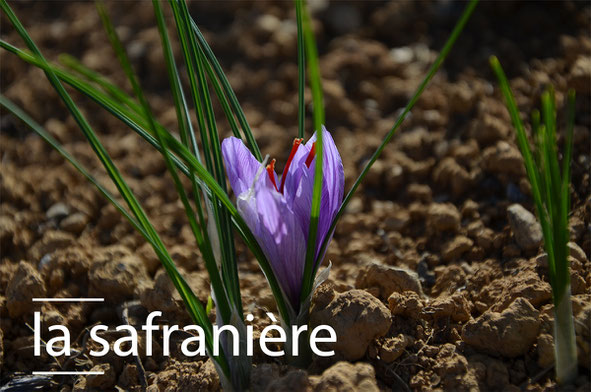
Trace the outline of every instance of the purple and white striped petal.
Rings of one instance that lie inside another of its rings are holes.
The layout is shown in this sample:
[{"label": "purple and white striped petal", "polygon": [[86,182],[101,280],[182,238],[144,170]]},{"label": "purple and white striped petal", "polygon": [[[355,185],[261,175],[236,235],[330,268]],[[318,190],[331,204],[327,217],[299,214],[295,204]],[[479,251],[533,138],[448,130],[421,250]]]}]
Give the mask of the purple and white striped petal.
[{"label": "purple and white striped petal", "polygon": [[[274,170],[274,162],[264,168],[238,138],[231,137],[222,142],[222,151],[230,184],[237,197],[237,209],[252,231],[273,268],[278,281],[294,307],[298,307],[306,255],[313,190],[315,159],[314,152],[315,134],[305,145],[296,140],[288,162],[280,184]],[[316,257],[319,253],[319,249],[342,202],[344,189],[344,172],[341,159],[333,139],[328,131],[323,126],[323,180],[321,202],[317,238]]]}]

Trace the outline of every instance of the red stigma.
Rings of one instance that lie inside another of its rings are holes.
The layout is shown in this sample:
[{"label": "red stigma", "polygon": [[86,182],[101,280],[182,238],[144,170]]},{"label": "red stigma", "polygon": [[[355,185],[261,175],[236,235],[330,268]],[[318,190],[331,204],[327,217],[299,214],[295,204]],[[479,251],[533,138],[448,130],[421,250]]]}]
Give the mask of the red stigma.
[{"label": "red stigma", "polygon": [[309,167],[311,163],[315,156],[315,146],[316,142],[314,142],[311,149],[309,154],[305,162],[306,166]]},{"label": "red stigma", "polygon": [[276,160],[274,159],[273,159],[270,164],[269,163],[266,167],[267,172],[272,183],[277,191],[278,191],[277,185],[275,179],[274,167],[275,165]]},{"label": "red stigma", "polygon": [[282,175],[281,182],[279,189],[279,193],[283,193],[284,185],[286,177],[292,161],[296,153],[299,146],[303,141],[303,138],[296,138],[294,140],[292,148]]}]

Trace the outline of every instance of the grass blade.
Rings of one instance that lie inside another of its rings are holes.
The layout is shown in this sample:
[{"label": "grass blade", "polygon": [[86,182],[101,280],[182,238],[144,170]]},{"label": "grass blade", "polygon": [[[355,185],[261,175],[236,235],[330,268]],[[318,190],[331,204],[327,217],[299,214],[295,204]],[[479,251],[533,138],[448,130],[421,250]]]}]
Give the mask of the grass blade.
[{"label": "grass blade", "polygon": [[[518,109],[503,70],[497,58],[493,56],[490,59],[491,68],[496,75],[502,92],[504,96],[513,124],[516,130],[516,135],[519,148],[523,157],[527,175],[530,181],[535,205],[545,238],[552,238],[552,231],[550,226],[549,215],[544,206],[543,198],[541,190],[541,177],[536,169],[523,124],[520,118]],[[553,245],[549,240],[548,259],[551,272],[555,269]],[[540,131],[543,132],[545,127],[540,127]],[[545,188],[549,188],[549,183]]]},{"label": "grass blade", "polygon": [[228,98],[231,106],[243,130],[247,143],[253,154],[259,161],[263,160],[260,150],[253,135],[244,113],[233,90],[222,69],[221,66],[197,25],[192,18],[191,20],[191,27],[202,49],[206,59],[213,69],[222,87],[224,92]]},{"label": "grass blade", "polygon": [[[147,239],[153,246],[154,250],[162,262],[176,288],[183,299],[191,315],[199,324],[203,326],[206,337],[206,343],[208,350],[212,349],[211,344],[213,340],[212,333],[212,327],[203,307],[183,278],[178,272],[164,245],[151,224],[139,203],[115,166],[94,132],[58,79],[20,21],[16,16],[5,0],[0,0],[0,7],[30,49],[46,66],[46,75],[60,97],[74,118],[99,158],[138,222],[145,232]],[[219,366],[227,369],[222,361]]]},{"label": "grass blade", "polygon": [[[382,153],[385,147],[390,141],[408,114],[414,106],[429,83],[451,50],[478,3],[478,0],[470,0],[437,58],[430,68],[427,74],[413,95],[411,99],[403,111],[399,116],[393,127],[386,136],[381,144],[364,167],[361,173],[344,199],[342,204],[331,225],[326,238],[323,242],[320,252],[320,255],[324,254],[328,243],[328,240],[334,232],[337,223],[344,213],[346,208],[360,184],[367,174],[369,170]],[[315,267],[318,268],[318,260]]]},{"label": "grass blade", "polygon": [[[185,1],[174,1],[173,11],[181,32],[186,35],[188,43],[184,48],[188,66],[188,71],[193,74],[196,70],[196,79],[199,89],[195,94],[200,98],[196,105],[203,105],[203,111],[207,125],[210,149],[211,147],[213,169],[219,184],[227,195],[225,171],[223,165],[220,142],[211,99],[203,65],[203,58],[199,49],[194,35],[190,33],[190,16]],[[236,258],[229,216],[214,199],[213,208],[217,231],[221,244],[220,250],[222,263],[222,277],[229,295],[241,318],[242,316],[242,308],[239,283],[238,278]],[[206,140],[201,140],[204,145]]]},{"label": "grass blade", "polygon": [[76,72],[90,81],[97,84],[113,98],[125,104],[135,111],[140,113],[143,108],[124,91],[110,82],[101,75],[90,69],[85,66],[72,56],[65,54],[61,54],[59,57],[59,62],[68,68]]},{"label": "grass blade", "polygon": [[229,322],[230,312],[225,290],[220,279],[211,247],[204,243],[204,239],[200,227],[197,223],[193,209],[190,204],[183,186],[178,176],[165,140],[163,135],[164,131],[156,127],[153,115],[121,43],[118,37],[102,2],[97,2],[97,8],[106,30],[110,41],[124,70],[143,109],[145,118],[147,119],[151,130],[156,134],[159,141],[162,146],[162,154],[165,160],[166,165],[173,179],[176,188],[187,215],[191,227],[204,258],[215,294],[218,301],[218,305],[225,323]]},{"label": "grass blade", "polygon": [[513,97],[505,75],[496,57],[491,57],[491,66],[498,79],[516,130],[518,144],[522,153],[544,237],[544,243],[548,257],[549,277],[554,305],[555,368],[557,381],[562,384],[574,381],[577,376],[577,354],[570,288],[570,280],[567,243],[569,238],[568,219],[569,204],[570,164],[572,149],[572,135],[574,124],[574,91],[568,91],[567,133],[562,178],[558,169],[555,104],[553,91],[551,87],[541,95],[543,125],[539,125],[539,114],[532,117],[536,140],[538,163],[540,167],[536,171],[525,132]]},{"label": "grass blade", "polygon": [[[320,73],[318,61],[318,56],[315,41],[311,27],[311,22],[307,9],[303,3],[303,0],[296,0],[296,12],[299,7],[298,29],[303,37],[303,44],[305,51],[305,59],[308,67],[310,78],[310,85],[312,92],[313,100],[314,126],[316,131],[314,180],[310,214],[310,221],[305,264],[302,279],[302,286],[300,298],[301,303],[304,303],[308,297],[313,287],[315,272],[318,227],[322,194],[323,176],[323,142],[324,108]],[[299,100],[304,98],[301,90],[302,95]],[[298,59],[298,64],[303,60]],[[300,79],[300,89],[302,82]]]},{"label": "grass blade", "polygon": [[[153,5],[161,40],[175,106],[180,134],[182,142],[187,148],[191,148],[194,155],[199,161],[200,157],[199,150],[190,118],[188,106],[184,95],[179,73],[177,69],[168,34],[164,17],[159,0],[153,0]],[[218,275],[215,257],[213,253],[212,243],[209,236],[201,202],[200,193],[202,194],[206,205],[211,204],[206,187],[202,185],[199,187],[199,180],[192,171],[190,177],[195,200],[195,204],[201,228],[200,236],[196,236],[197,242],[202,241],[199,247],[204,255],[209,255],[204,259],[213,264],[207,266],[208,272],[211,270],[210,274]]]},{"label": "grass blade", "polygon": [[304,98],[305,86],[305,55],[303,31],[302,32],[303,21],[302,10],[303,6],[302,1],[297,0],[295,1],[296,9],[296,17],[298,29],[297,30],[297,50],[298,72],[298,138],[305,138],[305,102]]},{"label": "grass blade", "polygon": [[24,123],[59,153],[68,161],[89,181],[96,187],[99,191],[142,235],[148,239],[146,233],[134,217],[130,215],[128,211],[120,204],[114,196],[91,175],[89,171],[68,152],[63,147],[57,140],[40,125],[27,114],[2,94],[0,94],[0,106],[5,108]]}]

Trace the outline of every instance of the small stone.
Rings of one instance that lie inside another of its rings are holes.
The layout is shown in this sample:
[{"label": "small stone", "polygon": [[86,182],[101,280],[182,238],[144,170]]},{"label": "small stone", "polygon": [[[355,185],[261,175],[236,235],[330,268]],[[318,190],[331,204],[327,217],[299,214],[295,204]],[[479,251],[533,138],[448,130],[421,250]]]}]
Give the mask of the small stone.
[{"label": "small stone", "polygon": [[478,210],[479,208],[478,203],[470,199],[467,199],[464,203],[461,209],[461,213],[462,217],[470,219],[474,219],[479,217],[479,213]]},{"label": "small stone", "polygon": [[575,89],[578,93],[583,94],[589,94],[591,91],[591,59],[586,55],[580,55],[574,63],[572,67],[568,76],[568,82],[569,86]]},{"label": "small stone", "polygon": [[407,193],[409,198],[421,201],[425,203],[430,203],[432,200],[432,192],[431,188],[427,185],[413,183],[415,184],[410,184],[407,188]]},{"label": "small stone", "polygon": [[504,141],[499,141],[495,146],[487,147],[482,153],[483,168],[488,171],[494,173],[518,176],[522,176],[526,173],[523,164],[523,160],[521,155],[517,148]]},{"label": "small stone", "polygon": [[383,180],[386,185],[389,192],[393,194],[400,192],[400,188],[404,182],[404,171],[403,167],[397,164],[393,164],[392,166],[384,170],[383,175]]},{"label": "small stone", "polygon": [[389,330],[391,323],[390,312],[377,298],[362,290],[351,290],[336,296],[334,300],[324,309],[312,309],[310,316],[310,326],[329,325],[335,330],[338,342],[327,344],[330,349],[334,349],[336,354],[347,360],[353,361],[362,358],[365,354],[371,341],[377,337],[385,335]]},{"label": "small stone", "polygon": [[89,295],[92,296],[104,297],[107,301],[121,301],[126,300],[132,297],[136,288],[148,281],[147,273],[143,264],[136,255],[132,254],[126,247],[120,246],[114,246],[105,249],[95,255],[95,258],[91,264],[88,274],[89,284]]},{"label": "small stone", "polygon": [[403,334],[401,334],[396,337],[388,339],[380,346],[379,351],[380,358],[386,363],[390,363],[394,361],[400,357],[408,346],[414,343],[413,337]]},{"label": "small stone", "polygon": [[63,203],[59,202],[54,204],[47,210],[46,215],[48,219],[58,221],[69,215],[70,212],[68,206]]},{"label": "small stone", "polygon": [[386,230],[391,231],[395,231],[399,232],[405,228],[406,228],[410,221],[410,214],[405,210],[401,209],[396,211],[392,214],[384,218],[384,225]]},{"label": "small stone", "polygon": [[494,232],[492,229],[488,228],[484,228],[476,234],[476,241],[477,245],[484,249],[486,251],[491,250],[493,245],[494,239]]},{"label": "small stone", "polygon": [[462,338],[464,342],[478,350],[486,352],[490,354],[512,358],[524,355],[536,340],[540,326],[539,312],[525,299],[518,298],[506,309],[500,313],[489,310],[476,319],[465,324],[462,330]]},{"label": "small stone", "polygon": [[457,322],[465,322],[471,319],[470,311],[471,309],[470,304],[460,292],[455,292],[452,296],[439,298],[433,300],[424,308],[423,313],[427,313],[435,319],[440,318],[449,317]]},{"label": "small stone", "polygon": [[74,234],[78,234],[82,232],[88,223],[88,219],[86,215],[80,212],[77,212],[67,217],[60,222],[60,228],[66,231]]},{"label": "small stone", "polygon": [[372,263],[362,269],[357,277],[355,287],[359,289],[369,289],[375,287],[379,288],[379,297],[385,300],[394,292],[414,291],[422,296],[423,294],[421,284],[417,274],[414,272],[406,269]]},{"label": "small stone", "polygon": [[427,218],[429,226],[437,232],[449,230],[452,231],[457,231],[460,224],[460,213],[454,205],[450,203],[434,203],[429,206]]},{"label": "small stone", "polygon": [[503,280],[495,279],[481,289],[480,294],[481,299],[487,298],[489,302],[493,303],[492,310],[497,311],[501,311],[505,309],[516,299],[520,297],[525,299],[536,308],[551,300],[552,296],[551,286],[545,281],[540,278],[539,274],[531,270],[524,270],[510,276],[506,276]]},{"label": "small stone", "polygon": [[535,257],[536,266],[539,268],[543,269],[547,269],[548,267],[548,257],[547,253],[543,253],[538,255]]},{"label": "small stone", "polygon": [[87,387],[92,388],[96,388],[102,390],[106,390],[110,389],[115,385],[116,381],[116,376],[115,371],[111,365],[107,363],[94,366],[91,370],[91,372],[101,372],[104,374],[88,375],[86,378],[86,383]]},{"label": "small stone", "polygon": [[442,249],[442,256],[443,260],[448,262],[456,260],[465,253],[471,249],[473,245],[473,241],[467,237],[461,235],[456,237],[444,245]]},{"label": "small stone", "polygon": [[[155,275],[153,285],[144,285],[138,290],[141,303],[144,307],[150,311],[160,311],[174,315],[179,318],[186,316],[185,306],[179,294],[165,270],[161,269]],[[206,303],[208,293],[201,288],[208,286],[208,282],[203,278],[201,273],[195,272],[188,273],[181,267],[179,267],[179,273],[184,276],[189,286],[193,288],[199,300]],[[258,294],[264,295],[264,290]]]},{"label": "small stone", "polygon": [[375,162],[371,168],[367,173],[365,180],[366,185],[370,187],[379,187],[383,186],[382,178],[385,172],[389,166],[383,160],[379,159],[375,161]]},{"label": "small stone", "polygon": [[444,343],[437,354],[435,358],[433,369],[440,378],[442,388],[447,391],[468,390],[478,390],[478,383],[469,370],[467,359],[462,355],[454,344],[448,343]]},{"label": "small stone", "polygon": [[351,214],[355,214],[363,212],[364,203],[362,199],[359,197],[356,197],[352,198],[350,203],[348,204],[346,208],[346,212]]},{"label": "small stone", "polygon": [[447,188],[451,190],[454,196],[459,196],[469,189],[471,182],[471,177],[467,170],[465,169],[456,162],[454,158],[446,157],[436,166],[433,172],[433,180],[439,185]]},{"label": "small stone", "polygon": [[32,302],[32,298],[40,297],[44,297],[46,293],[45,284],[39,272],[30,264],[24,261],[20,261],[18,268],[9,282],[6,291],[6,305],[10,318],[15,318],[25,314],[31,314],[37,303]]},{"label": "small stone", "polygon": [[507,213],[509,222],[511,229],[515,236],[515,239],[520,248],[526,251],[538,249],[542,242],[543,236],[541,226],[533,214],[517,203],[507,207]]},{"label": "small stone", "polygon": [[583,250],[580,246],[573,242],[568,242],[567,247],[568,247],[569,255],[580,262],[584,265],[589,262],[588,261],[587,256]]},{"label": "small stone", "polygon": [[404,47],[392,48],[389,53],[390,58],[396,63],[401,64],[405,64],[411,62],[414,58],[414,53],[411,47],[406,46]]},{"label": "small stone", "polygon": [[504,120],[490,113],[483,113],[478,120],[477,125],[471,129],[471,135],[482,145],[490,144],[498,140],[505,140],[509,134],[511,129]]},{"label": "small stone", "polygon": [[318,391],[334,391],[353,392],[357,391],[370,392],[379,392],[380,390],[377,385],[374,368],[369,364],[365,363],[353,364],[341,361],[332,366],[323,372],[321,376],[315,376],[311,377],[313,381],[314,386],[313,390]]},{"label": "small stone", "polygon": [[29,251],[29,254],[32,260],[36,262],[40,261],[45,254],[50,254],[56,251],[56,250],[70,247],[75,240],[71,234],[55,230],[48,230],[43,234],[43,238],[39,240],[33,245]]},{"label": "small stone", "polygon": [[554,343],[552,335],[544,333],[538,336],[537,341],[538,365],[542,368],[546,368],[550,366],[554,363]]},{"label": "small stone", "polygon": [[400,315],[411,318],[419,318],[424,306],[418,294],[412,291],[406,291],[403,293],[393,292],[388,299],[388,304],[392,315]]}]

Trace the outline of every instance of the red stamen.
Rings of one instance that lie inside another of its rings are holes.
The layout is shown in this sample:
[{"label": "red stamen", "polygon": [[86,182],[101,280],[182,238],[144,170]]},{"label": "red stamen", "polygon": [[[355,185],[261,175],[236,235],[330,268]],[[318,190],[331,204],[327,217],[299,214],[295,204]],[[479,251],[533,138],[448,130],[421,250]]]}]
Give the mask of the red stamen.
[{"label": "red stamen", "polygon": [[306,166],[309,167],[313,160],[315,156],[315,146],[316,142],[314,142],[311,149],[309,154],[305,162]]},{"label": "red stamen", "polygon": [[274,167],[275,165],[276,160],[274,159],[273,159],[270,164],[269,163],[266,167],[267,172],[272,183],[277,191],[278,191],[277,185],[275,179]]},{"label": "red stamen", "polygon": [[286,177],[292,161],[299,146],[303,141],[303,138],[297,139],[299,138],[295,138],[293,144],[292,149],[289,156],[285,167],[282,175],[281,182],[279,189],[279,193],[283,193],[284,185]]}]

